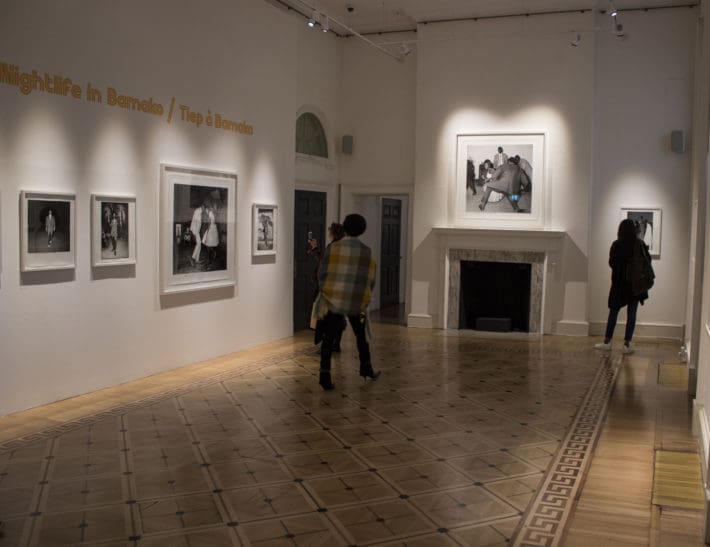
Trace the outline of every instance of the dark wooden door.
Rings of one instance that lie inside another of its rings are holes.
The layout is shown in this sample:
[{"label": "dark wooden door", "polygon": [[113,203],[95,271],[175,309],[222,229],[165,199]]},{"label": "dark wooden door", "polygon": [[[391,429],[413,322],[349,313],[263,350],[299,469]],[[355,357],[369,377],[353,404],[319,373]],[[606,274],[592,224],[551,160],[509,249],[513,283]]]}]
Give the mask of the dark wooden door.
[{"label": "dark wooden door", "polygon": [[400,252],[401,230],[401,213],[402,205],[401,200],[387,198],[383,198],[382,204],[380,274],[380,308],[399,304],[399,296],[400,264],[401,258]]},{"label": "dark wooden door", "polygon": [[308,254],[308,241],[309,231],[319,243],[320,248],[324,249],[327,243],[325,230],[326,208],[326,193],[318,192],[295,190],[294,233],[294,301],[293,306],[294,332],[309,328],[311,311],[315,295],[317,291],[317,282],[314,273],[318,263],[317,255]]}]

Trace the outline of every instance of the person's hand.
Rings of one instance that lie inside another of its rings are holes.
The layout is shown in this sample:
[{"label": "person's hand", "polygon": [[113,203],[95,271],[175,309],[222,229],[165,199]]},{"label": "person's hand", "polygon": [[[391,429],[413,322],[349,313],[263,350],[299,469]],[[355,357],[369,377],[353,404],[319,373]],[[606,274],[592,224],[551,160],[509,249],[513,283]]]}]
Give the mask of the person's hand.
[{"label": "person's hand", "polygon": [[309,239],[308,242],[309,247],[311,251],[315,250],[318,246],[318,241],[315,239]]}]

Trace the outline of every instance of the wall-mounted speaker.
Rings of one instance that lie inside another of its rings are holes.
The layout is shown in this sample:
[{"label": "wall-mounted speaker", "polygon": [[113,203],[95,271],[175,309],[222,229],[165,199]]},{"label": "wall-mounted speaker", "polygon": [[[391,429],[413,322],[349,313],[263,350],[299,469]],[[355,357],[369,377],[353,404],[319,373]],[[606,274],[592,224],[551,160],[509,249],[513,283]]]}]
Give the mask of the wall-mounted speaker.
[{"label": "wall-mounted speaker", "polygon": [[353,135],[342,135],[342,154],[347,155],[352,155],[353,151]]},{"label": "wall-mounted speaker", "polygon": [[673,130],[671,133],[671,148],[672,152],[679,154],[686,152],[686,143],[685,132],[682,130]]}]

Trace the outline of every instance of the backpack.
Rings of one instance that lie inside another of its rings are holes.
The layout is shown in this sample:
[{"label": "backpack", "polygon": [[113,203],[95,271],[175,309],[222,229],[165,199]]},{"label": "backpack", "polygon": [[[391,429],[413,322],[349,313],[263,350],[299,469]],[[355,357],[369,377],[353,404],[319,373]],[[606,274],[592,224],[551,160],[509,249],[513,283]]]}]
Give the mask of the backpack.
[{"label": "backpack", "polygon": [[633,295],[638,296],[652,288],[654,284],[655,275],[651,263],[651,259],[645,244],[638,239],[634,245],[633,251],[626,268],[626,279],[631,288]]}]

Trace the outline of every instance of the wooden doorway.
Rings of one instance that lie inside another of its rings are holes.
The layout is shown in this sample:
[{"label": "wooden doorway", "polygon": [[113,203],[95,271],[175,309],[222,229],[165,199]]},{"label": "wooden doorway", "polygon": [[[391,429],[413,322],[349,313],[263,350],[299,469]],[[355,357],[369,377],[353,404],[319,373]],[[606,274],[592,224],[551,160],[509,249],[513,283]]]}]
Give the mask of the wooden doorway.
[{"label": "wooden doorway", "polygon": [[382,197],[381,230],[380,276],[380,307],[385,308],[391,306],[398,305],[400,300],[400,274],[401,252],[402,206],[402,200]]},{"label": "wooden doorway", "polygon": [[314,273],[318,263],[318,257],[308,253],[308,243],[309,231],[318,242],[321,249],[327,244],[325,231],[327,194],[323,192],[296,190],[295,194],[294,229],[294,272],[293,313],[294,333],[309,328],[312,305],[318,288]]}]

